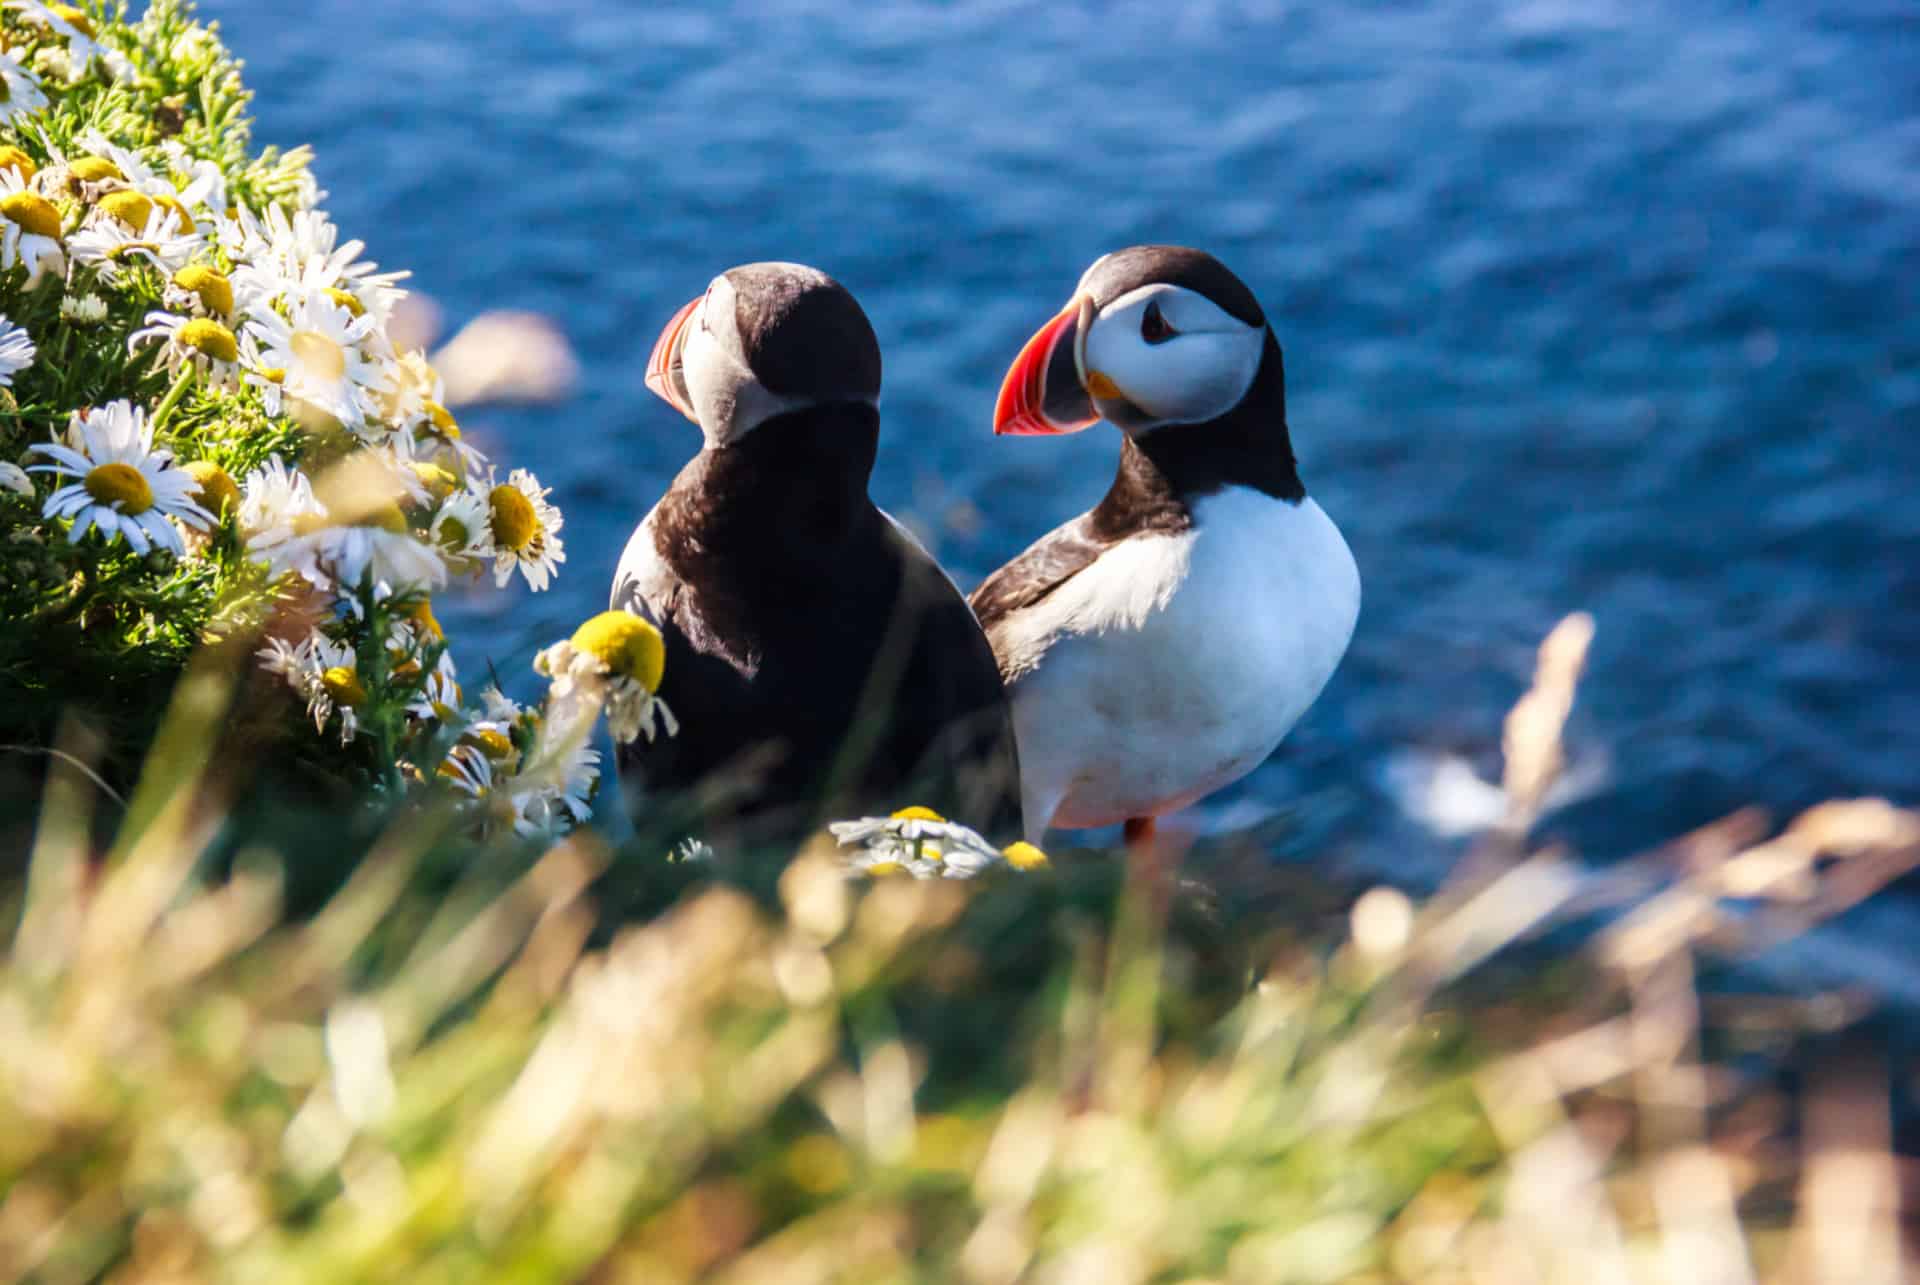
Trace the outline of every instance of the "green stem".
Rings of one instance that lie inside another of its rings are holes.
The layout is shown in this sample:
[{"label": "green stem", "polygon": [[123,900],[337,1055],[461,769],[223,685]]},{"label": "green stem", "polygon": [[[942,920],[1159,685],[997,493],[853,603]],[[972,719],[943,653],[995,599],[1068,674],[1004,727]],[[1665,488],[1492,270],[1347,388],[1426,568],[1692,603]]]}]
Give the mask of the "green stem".
[{"label": "green stem", "polygon": [[156,433],[162,428],[166,419],[177,406],[195,377],[195,370],[190,366],[184,366],[163,400],[155,410],[150,422]]}]

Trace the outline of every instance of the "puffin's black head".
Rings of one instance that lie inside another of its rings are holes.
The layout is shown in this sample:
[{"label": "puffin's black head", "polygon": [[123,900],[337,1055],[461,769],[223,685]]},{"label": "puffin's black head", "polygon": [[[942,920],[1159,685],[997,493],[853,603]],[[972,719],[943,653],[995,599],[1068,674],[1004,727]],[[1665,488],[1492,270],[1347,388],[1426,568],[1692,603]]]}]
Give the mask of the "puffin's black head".
[{"label": "puffin's black head", "polygon": [[1182,246],[1136,246],[1101,257],[1085,272],[1069,304],[1025,345],[1002,385],[995,413],[995,432],[1005,434],[1053,434],[1077,431],[1105,418],[1132,436],[1167,425],[1214,421],[1238,406],[1253,386],[1270,346],[1274,363],[1281,360],[1260,305],[1246,285],[1210,254]]},{"label": "puffin's black head", "polygon": [[650,356],[645,382],[658,395],[700,425],[710,444],[734,442],[770,417],[804,407],[845,402],[877,404],[881,382],[881,359],[876,336],[862,309],[846,289],[817,269],[794,263],[768,262],[734,267],[713,280],[705,294],[680,309],[662,332]]}]

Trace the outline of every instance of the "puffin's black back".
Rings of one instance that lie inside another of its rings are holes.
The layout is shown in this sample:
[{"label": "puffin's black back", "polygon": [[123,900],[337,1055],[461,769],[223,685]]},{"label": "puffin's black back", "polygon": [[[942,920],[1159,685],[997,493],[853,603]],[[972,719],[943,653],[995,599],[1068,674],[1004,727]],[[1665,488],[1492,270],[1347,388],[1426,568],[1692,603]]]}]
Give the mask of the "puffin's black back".
[{"label": "puffin's black back", "polygon": [[991,649],[962,597],[932,561],[873,506],[865,490],[878,438],[878,411],[863,402],[836,402],[775,416],[730,446],[702,452],[683,470],[651,518],[652,560],[637,574],[631,548],[612,599],[658,624],[668,645],[662,694],[681,724],[679,736],[623,746],[618,757],[621,778],[643,821],[657,801],[693,799],[701,832],[744,841],[788,839],[829,819],[881,814],[915,803],[995,833],[1017,829],[1018,772],[1010,714]]}]

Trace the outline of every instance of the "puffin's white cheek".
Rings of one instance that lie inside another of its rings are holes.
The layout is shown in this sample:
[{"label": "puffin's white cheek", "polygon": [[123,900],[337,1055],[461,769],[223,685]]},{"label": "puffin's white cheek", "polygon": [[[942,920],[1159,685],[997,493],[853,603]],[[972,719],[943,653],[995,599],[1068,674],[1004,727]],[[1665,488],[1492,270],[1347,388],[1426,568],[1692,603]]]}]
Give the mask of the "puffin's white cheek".
[{"label": "puffin's white cheek", "polygon": [[1258,364],[1258,352],[1238,334],[1196,333],[1183,335],[1164,344],[1105,345],[1112,350],[1103,363],[1093,344],[1089,344],[1088,365],[1114,381],[1132,403],[1157,420],[1172,422],[1201,422],[1224,414],[1236,405],[1249,387]]}]

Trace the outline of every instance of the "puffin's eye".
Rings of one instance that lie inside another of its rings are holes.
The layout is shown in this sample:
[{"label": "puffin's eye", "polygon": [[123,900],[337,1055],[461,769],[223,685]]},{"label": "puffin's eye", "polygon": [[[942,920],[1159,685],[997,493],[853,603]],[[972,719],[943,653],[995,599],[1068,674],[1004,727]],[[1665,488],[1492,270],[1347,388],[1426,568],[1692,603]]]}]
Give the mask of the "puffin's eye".
[{"label": "puffin's eye", "polygon": [[1144,341],[1150,344],[1163,343],[1175,336],[1177,332],[1164,320],[1157,301],[1149,303],[1142,316],[1141,335]]}]

